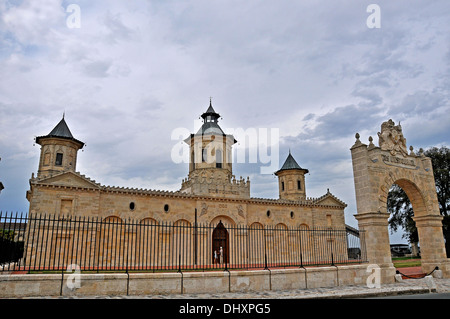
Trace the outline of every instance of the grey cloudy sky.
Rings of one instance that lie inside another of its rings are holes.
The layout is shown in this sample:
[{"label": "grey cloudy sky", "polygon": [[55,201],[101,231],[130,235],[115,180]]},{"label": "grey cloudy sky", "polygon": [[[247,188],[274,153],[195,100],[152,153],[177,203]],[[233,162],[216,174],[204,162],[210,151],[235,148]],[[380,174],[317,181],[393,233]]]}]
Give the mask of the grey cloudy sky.
[{"label": "grey cloudy sky", "polygon": [[[0,0],[0,179],[6,187],[0,196],[0,211],[28,211],[25,195],[31,173],[38,171],[39,145],[33,146],[33,137],[48,134],[66,112],[65,118],[74,136],[88,145],[79,153],[77,170],[105,185],[171,190],[179,190],[182,178],[187,176],[187,164],[175,164],[171,158],[171,150],[181,141],[172,139],[173,130],[182,127],[193,133],[198,128],[200,115],[206,110],[212,95],[214,108],[224,118],[219,122],[223,129],[250,128],[279,129],[279,160],[281,165],[290,150],[300,165],[310,170],[306,184],[308,196],[317,197],[326,193],[327,188],[346,203],[346,223],[356,227],[356,207],[350,152],[357,131],[363,142],[378,132],[382,122],[390,118],[401,122],[407,143],[417,149],[450,144],[450,4],[448,0],[368,1],[354,0],[332,1],[295,0],[157,1],[122,1]],[[277,179],[271,174],[260,174],[261,163],[234,164],[235,176],[250,176],[252,197],[277,198]],[[377,3],[381,10],[381,28],[368,28],[366,21],[370,14],[366,10],[370,3]],[[80,28],[69,28],[67,22],[71,14],[65,10],[72,2],[80,7]]]}]

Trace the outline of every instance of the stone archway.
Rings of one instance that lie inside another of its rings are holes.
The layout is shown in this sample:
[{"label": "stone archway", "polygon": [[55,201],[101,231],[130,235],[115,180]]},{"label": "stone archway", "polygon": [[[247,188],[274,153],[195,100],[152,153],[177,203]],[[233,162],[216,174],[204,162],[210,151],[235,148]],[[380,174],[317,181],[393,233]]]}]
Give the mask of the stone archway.
[{"label": "stone archway", "polygon": [[424,272],[431,272],[437,265],[443,272],[444,276],[450,277],[450,263],[446,257],[442,226],[442,216],[440,215],[432,166],[430,158],[424,156],[422,151],[415,155],[411,146],[409,154],[406,150],[406,140],[403,136],[401,126],[390,120],[381,124],[381,131],[378,135],[379,139],[379,147],[374,145],[372,137],[369,137],[369,145],[364,144],[359,140],[360,134],[356,133],[356,141],[351,150],[357,208],[355,217],[358,221],[359,229],[365,231],[365,237],[368,262],[381,266],[382,282],[393,282],[395,273],[391,258],[389,240],[387,204],[388,193],[391,186],[395,183],[404,190],[412,204],[414,212],[414,219],[418,230],[422,259],[422,268]]},{"label": "stone archway", "polygon": [[212,248],[213,264],[217,264],[224,265],[228,264],[229,260],[229,234],[227,230],[221,220],[218,224],[214,229],[212,235]]}]

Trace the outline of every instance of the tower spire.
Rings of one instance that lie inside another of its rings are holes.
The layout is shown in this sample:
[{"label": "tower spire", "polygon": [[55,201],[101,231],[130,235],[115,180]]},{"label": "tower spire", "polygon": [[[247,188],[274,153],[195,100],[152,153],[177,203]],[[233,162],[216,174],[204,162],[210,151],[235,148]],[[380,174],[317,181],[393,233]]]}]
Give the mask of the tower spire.
[{"label": "tower spire", "polygon": [[64,118],[65,116],[65,110],[63,113],[63,117],[48,135],[38,136],[35,140],[37,144],[41,145],[41,154],[38,171],[38,177],[52,176],[51,175],[68,171],[75,171],[76,167],[77,151],[83,148],[84,143],[74,138],[67,125]]}]

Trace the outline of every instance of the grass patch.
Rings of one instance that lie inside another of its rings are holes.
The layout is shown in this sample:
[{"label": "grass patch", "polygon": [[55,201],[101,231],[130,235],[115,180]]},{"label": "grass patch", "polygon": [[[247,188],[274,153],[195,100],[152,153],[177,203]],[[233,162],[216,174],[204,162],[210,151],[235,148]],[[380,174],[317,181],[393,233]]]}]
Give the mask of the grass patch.
[{"label": "grass patch", "polygon": [[421,266],[421,261],[417,261],[413,262],[407,262],[403,263],[403,262],[394,263],[394,267],[396,268],[413,267]]},{"label": "grass patch", "polygon": [[420,257],[396,257],[392,258],[392,260],[393,262],[407,260],[411,260],[420,259]]},{"label": "grass patch", "polygon": [[393,263],[395,268],[412,267],[422,266],[421,265],[421,261],[420,257],[396,257],[391,259]]}]

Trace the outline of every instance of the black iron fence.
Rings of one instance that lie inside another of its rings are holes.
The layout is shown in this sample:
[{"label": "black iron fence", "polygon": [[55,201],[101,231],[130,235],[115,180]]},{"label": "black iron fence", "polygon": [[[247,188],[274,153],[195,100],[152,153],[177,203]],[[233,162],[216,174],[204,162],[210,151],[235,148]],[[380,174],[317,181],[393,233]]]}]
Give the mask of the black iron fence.
[{"label": "black iron fence", "polygon": [[257,224],[248,225],[204,224],[192,224],[183,220],[175,223],[163,222],[159,223],[153,219],[133,220],[123,220],[117,217],[100,218],[99,217],[40,215],[0,214],[0,254],[2,263],[0,267],[1,271],[57,271],[66,270],[69,265],[74,265],[83,271],[166,271],[228,269],[258,269],[282,267],[300,267],[324,265],[333,265],[366,262],[364,232],[356,233],[345,229],[290,227],[280,224],[274,226]]}]

